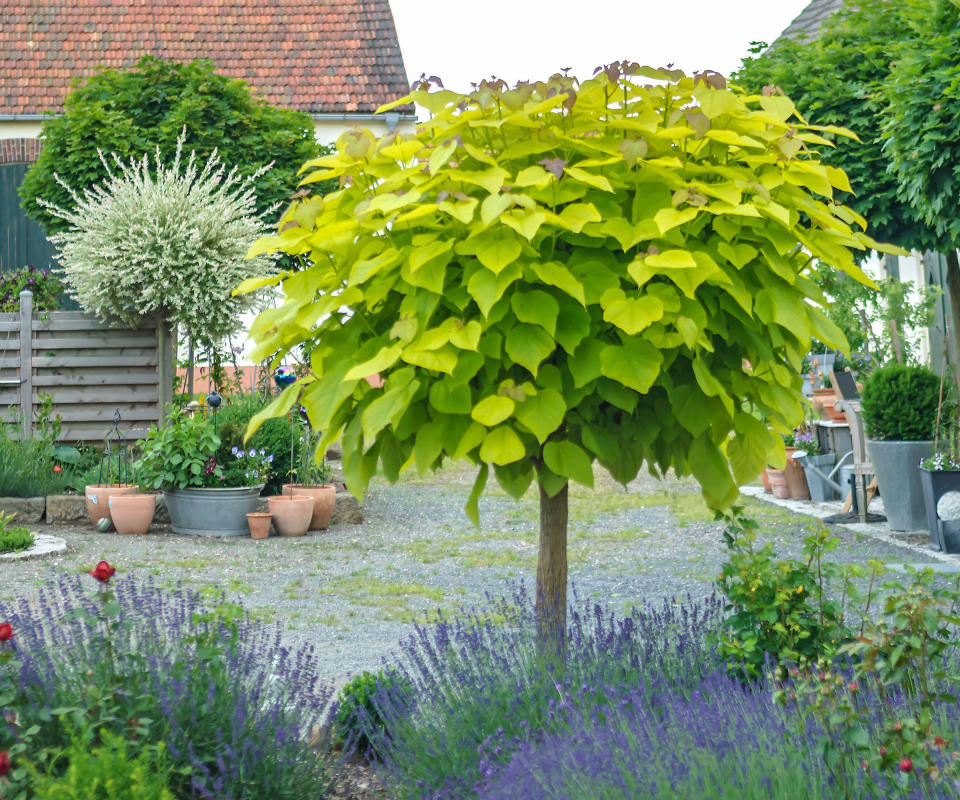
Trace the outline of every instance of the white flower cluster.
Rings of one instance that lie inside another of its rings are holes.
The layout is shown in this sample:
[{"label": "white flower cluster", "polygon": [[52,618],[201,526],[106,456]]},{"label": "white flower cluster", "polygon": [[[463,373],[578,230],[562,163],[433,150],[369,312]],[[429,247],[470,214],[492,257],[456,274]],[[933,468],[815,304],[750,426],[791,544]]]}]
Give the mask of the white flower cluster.
[{"label": "white flower cluster", "polygon": [[100,157],[110,177],[79,194],[57,178],[71,194],[77,207],[72,211],[37,200],[71,225],[70,229],[49,239],[61,249],[58,257],[69,292],[83,308],[107,322],[136,326],[144,319],[162,318],[179,326],[182,332],[212,343],[238,330],[241,313],[251,305],[251,296],[231,297],[231,291],[246,278],[270,272],[270,261],[263,258],[244,260],[250,245],[268,229],[257,212],[253,182],[264,170],[245,180],[235,167],[228,172],[215,151],[200,170],[193,152],[184,163],[181,157],[184,138],[181,134],[172,164],[164,165],[156,151],[152,174],[148,157],[124,165],[114,154],[113,160],[119,172],[112,169],[101,152]]}]

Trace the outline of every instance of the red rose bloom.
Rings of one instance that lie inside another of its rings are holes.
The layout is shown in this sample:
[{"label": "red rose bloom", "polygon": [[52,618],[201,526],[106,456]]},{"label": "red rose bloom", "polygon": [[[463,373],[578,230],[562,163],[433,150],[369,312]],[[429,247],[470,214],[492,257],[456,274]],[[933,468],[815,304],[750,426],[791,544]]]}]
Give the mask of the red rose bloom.
[{"label": "red rose bloom", "polygon": [[0,777],[7,775],[11,769],[11,759],[8,751],[0,751]]},{"label": "red rose bloom", "polygon": [[55,465],[53,468],[53,472],[57,474],[61,473],[63,468],[59,465]]},{"label": "red rose bloom", "polygon": [[11,623],[0,623],[0,642],[5,642],[10,640],[15,636]]},{"label": "red rose bloom", "polygon": [[107,561],[100,561],[95,568],[89,572],[90,575],[102,583],[107,583],[114,574],[116,570]]},{"label": "red rose bloom", "polygon": [[910,773],[913,769],[913,765],[912,760],[908,757],[906,757],[901,760],[899,764],[899,768],[902,773]]},{"label": "red rose bloom", "polygon": [[947,746],[947,742],[945,738],[941,736],[936,736],[933,741],[933,746],[937,748],[942,748]]}]

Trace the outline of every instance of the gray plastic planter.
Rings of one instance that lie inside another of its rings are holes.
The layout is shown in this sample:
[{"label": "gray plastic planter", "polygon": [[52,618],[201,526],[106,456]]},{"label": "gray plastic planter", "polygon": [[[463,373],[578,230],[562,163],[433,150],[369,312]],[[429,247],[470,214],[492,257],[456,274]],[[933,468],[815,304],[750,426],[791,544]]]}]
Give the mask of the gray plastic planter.
[{"label": "gray plastic planter", "polygon": [[889,441],[867,440],[867,446],[878,483],[889,527],[892,531],[908,531],[923,530],[928,527],[923,493],[918,465],[924,459],[931,455],[933,443],[929,441]]},{"label": "gray plastic planter", "polygon": [[251,487],[231,488],[189,488],[163,491],[174,533],[201,536],[249,536],[249,528],[245,514],[255,512],[263,485]]}]

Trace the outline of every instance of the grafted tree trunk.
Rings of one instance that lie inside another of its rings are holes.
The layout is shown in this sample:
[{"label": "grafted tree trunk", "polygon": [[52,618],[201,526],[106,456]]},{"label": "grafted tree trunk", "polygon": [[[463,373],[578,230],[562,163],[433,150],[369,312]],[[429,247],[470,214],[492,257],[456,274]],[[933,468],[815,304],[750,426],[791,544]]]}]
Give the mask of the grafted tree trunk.
[{"label": "grafted tree trunk", "polygon": [[568,516],[568,485],[564,485],[563,489],[554,497],[549,497],[543,487],[539,485],[540,501],[540,524],[539,547],[536,588],[537,594],[536,609],[541,639],[559,644],[564,639],[567,599],[567,538]]}]

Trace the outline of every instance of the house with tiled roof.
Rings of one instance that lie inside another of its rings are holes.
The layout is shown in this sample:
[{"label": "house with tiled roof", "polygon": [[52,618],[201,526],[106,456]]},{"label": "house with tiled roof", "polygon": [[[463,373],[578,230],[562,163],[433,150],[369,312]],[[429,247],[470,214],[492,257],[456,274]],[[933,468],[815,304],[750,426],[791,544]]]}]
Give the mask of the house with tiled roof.
[{"label": "house with tiled roof", "polygon": [[781,34],[781,38],[786,38],[802,40],[815,38],[823,25],[828,18],[842,7],[844,0],[813,0],[800,13]]},{"label": "house with tiled roof", "polygon": [[91,0],[0,0],[0,224],[0,270],[48,262],[52,252],[38,227],[23,215],[15,192],[29,164],[39,156],[41,127],[44,117],[61,112],[72,81],[103,69],[132,67],[143,55],[183,62],[205,57],[213,61],[220,73],[245,80],[253,91],[270,103],[311,114],[319,142],[332,143],[344,130],[359,124],[380,134],[396,128],[411,128],[416,120],[412,110],[375,115],[376,108],[407,93],[409,88],[389,0]]},{"label": "house with tiled roof", "polygon": [[399,112],[374,120],[375,109],[402,95],[409,89],[389,0],[338,0],[332,3],[307,0],[4,0],[0,7],[0,139],[26,140],[17,145],[25,157],[34,153],[43,115],[60,112],[72,80],[106,67],[121,68],[133,66],[144,54],[178,62],[209,57],[222,73],[244,80],[269,103],[311,113],[321,140],[330,142],[344,127],[358,122],[385,130],[414,117]]}]

